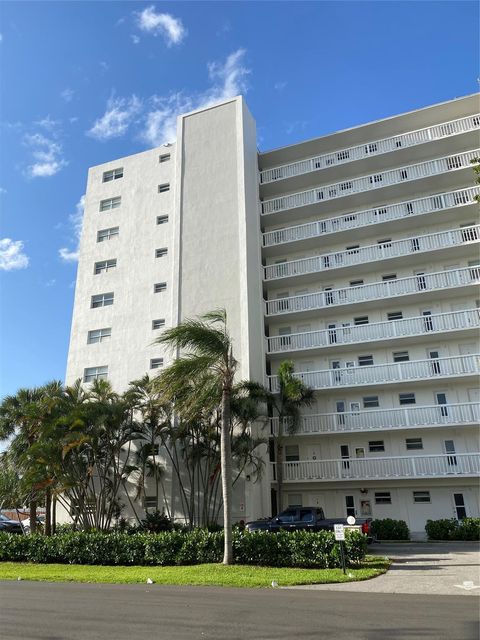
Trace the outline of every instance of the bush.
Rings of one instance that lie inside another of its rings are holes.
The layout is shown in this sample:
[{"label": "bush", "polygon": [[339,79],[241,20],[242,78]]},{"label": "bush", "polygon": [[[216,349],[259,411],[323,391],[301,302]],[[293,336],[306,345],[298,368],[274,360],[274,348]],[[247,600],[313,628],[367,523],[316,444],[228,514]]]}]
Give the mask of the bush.
[{"label": "bush", "polygon": [[[221,562],[223,555],[223,532],[210,532],[204,529],[198,529],[189,532],[169,531],[156,534],[146,533],[131,534],[116,532],[108,534],[95,532],[74,532],[47,537],[39,535],[22,536],[0,532],[0,561],[25,561],[41,563],[58,563],[100,565],[185,565]],[[311,532],[302,531],[271,533],[262,531],[250,533],[234,528],[233,537],[234,558],[236,563],[266,566],[331,568],[340,566],[339,544],[335,542],[333,531]],[[355,564],[364,559],[366,551],[366,537],[356,532],[347,533],[345,545],[347,564]]]},{"label": "bush", "polygon": [[164,531],[168,531],[172,530],[172,522],[170,518],[168,518],[164,512],[159,512],[158,510],[151,513],[147,511],[145,519],[141,521],[141,529],[147,532],[154,533],[158,533]]},{"label": "bush", "polygon": [[453,518],[451,519],[427,520],[425,529],[430,540],[480,540],[480,518],[465,518],[459,521]]},{"label": "bush", "polygon": [[410,534],[406,521],[387,518],[385,519],[372,520],[370,530],[375,539],[382,540],[410,540]]}]

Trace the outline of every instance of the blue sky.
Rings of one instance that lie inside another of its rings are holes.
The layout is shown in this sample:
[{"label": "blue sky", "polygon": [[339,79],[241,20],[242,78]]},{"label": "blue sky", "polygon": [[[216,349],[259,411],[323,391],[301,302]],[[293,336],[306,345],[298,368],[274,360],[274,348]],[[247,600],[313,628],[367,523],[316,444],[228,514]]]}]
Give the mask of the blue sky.
[{"label": "blue sky", "polygon": [[84,193],[87,167],[157,145],[171,138],[176,113],[243,92],[257,123],[260,149],[265,150],[478,91],[478,7],[476,2],[163,2],[4,2],[0,4],[1,37],[0,168],[0,303],[1,325],[0,397],[22,386],[32,386],[64,377],[68,345],[76,269],[77,232],[81,221],[81,198]]}]

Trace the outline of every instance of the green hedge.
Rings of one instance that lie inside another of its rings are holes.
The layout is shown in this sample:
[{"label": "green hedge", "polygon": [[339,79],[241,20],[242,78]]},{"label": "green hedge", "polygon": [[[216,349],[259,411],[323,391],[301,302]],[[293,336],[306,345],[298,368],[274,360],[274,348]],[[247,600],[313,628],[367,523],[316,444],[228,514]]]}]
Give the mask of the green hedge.
[{"label": "green hedge", "polygon": [[[141,533],[130,535],[123,533],[113,533],[109,534],[76,532],[48,537],[37,535],[24,536],[0,533],[0,561],[25,561],[41,563],[59,563],[97,565],[186,565],[221,562],[223,555],[223,532],[211,532],[199,529],[187,533],[174,531],[151,534]],[[236,563],[269,566],[331,568],[340,566],[340,551],[332,532],[322,531],[313,533],[304,531],[271,533],[265,532],[249,532],[234,530],[233,539],[234,558]],[[360,562],[366,555],[366,537],[356,532],[350,532],[345,542],[347,563],[352,564]]]},{"label": "green hedge", "polygon": [[405,521],[387,518],[385,519],[379,519],[371,521],[370,530],[372,535],[378,540],[410,540],[410,532]]},{"label": "green hedge", "polygon": [[427,520],[425,529],[430,540],[480,540],[480,518],[466,518],[459,521],[451,519]]}]

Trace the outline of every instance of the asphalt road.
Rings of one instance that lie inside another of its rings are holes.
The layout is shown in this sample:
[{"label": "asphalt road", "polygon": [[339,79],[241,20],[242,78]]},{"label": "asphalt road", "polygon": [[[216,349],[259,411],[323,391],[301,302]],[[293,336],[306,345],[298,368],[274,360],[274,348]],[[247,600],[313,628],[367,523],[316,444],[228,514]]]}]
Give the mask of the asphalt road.
[{"label": "asphalt road", "polygon": [[100,585],[34,582],[0,582],[0,636],[2,640],[100,640],[113,639],[145,640],[305,640],[479,640],[478,599],[439,595],[429,596],[418,595],[278,590],[260,590],[189,587],[169,587],[157,585]]}]

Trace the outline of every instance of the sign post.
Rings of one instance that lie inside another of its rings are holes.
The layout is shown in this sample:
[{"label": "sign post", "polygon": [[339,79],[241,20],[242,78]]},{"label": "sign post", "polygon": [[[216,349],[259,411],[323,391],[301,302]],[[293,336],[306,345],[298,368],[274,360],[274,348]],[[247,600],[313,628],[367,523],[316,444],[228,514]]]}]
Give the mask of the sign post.
[{"label": "sign post", "polygon": [[340,550],[342,567],[344,575],[346,573],[345,556],[344,546],[345,534],[344,524],[334,524],[334,530],[335,540],[340,542]]}]

